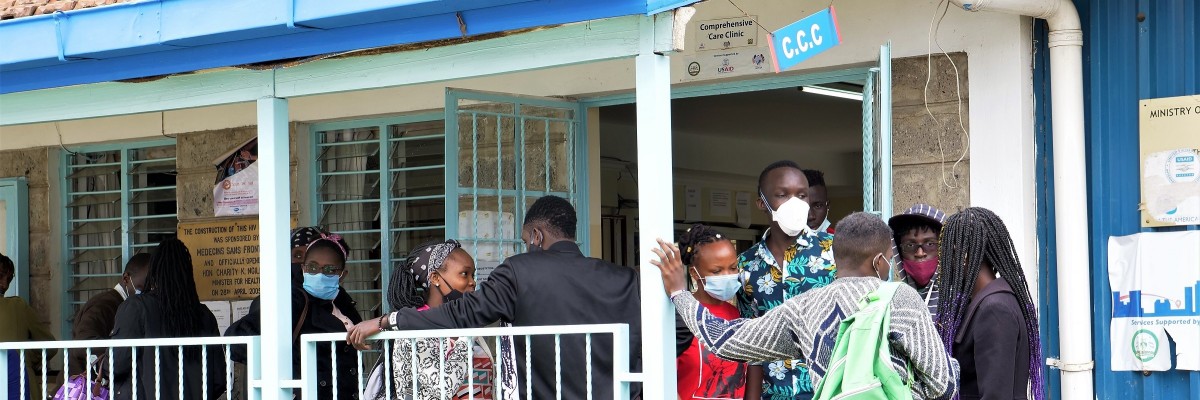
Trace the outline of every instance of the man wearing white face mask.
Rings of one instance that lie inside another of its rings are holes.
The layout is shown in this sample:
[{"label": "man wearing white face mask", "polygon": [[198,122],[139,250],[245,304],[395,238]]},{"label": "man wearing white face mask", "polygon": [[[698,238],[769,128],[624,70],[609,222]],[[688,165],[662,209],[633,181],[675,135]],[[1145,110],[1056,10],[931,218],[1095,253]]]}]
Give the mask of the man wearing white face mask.
[{"label": "man wearing white face mask", "polygon": [[[708,226],[696,224],[680,237],[681,262],[687,266],[692,295],[698,303],[716,317],[731,320],[739,318],[738,309],[729,303],[741,287],[738,277],[736,249],[728,238]],[[676,314],[677,386],[678,397],[683,400],[704,399],[742,399],[746,383],[746,364],[719,358],[695,338],[683,320]]]},{"label": "man wearing white face mask", "polygon": [[[809,228],[808,180],[800,167],[794,162],[785,160],[769,164],[758,177],[759,207],[771,216],[772,223],[762,240],[740,255],[738,263],[743,286],[736,297],[741,318],[757,318],[788,300],[810,290],[828,285],[834,278],[833,235]],[[763,382],[748,385],[745,398],[771,400],[811,399],[814,390],[807,365],[799,360],[785,360],[752,365],[748,371],[749,382]]]}]

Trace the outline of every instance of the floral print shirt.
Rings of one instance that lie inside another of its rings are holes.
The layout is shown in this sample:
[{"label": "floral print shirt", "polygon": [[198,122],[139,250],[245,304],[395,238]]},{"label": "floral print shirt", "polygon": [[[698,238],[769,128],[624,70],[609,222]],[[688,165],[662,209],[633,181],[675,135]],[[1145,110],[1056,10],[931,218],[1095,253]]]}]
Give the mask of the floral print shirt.
[{"label": "floral print shirt", "polygon": [[[780,305],[786,300],[813,289],[828,285],[833,281],[835,273],[832,246],[834,235],[823,231],[807,231],[797,236],[796,243],[785,251],[782,263],[778,262],[766,245],[766,236],[739,256],[738,262],[743,288],[737,295],[739,312],[742,318],[755,318]],[[764,363],[764,381],[763,400],[804,399],[811,398],[813,389],[807,367],[800,359]]]}]

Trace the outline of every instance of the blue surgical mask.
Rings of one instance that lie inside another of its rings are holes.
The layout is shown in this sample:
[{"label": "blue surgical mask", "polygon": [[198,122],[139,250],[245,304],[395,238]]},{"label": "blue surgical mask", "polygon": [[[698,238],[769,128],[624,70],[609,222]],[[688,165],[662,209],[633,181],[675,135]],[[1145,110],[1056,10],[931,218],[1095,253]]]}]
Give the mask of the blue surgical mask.
[{"label": "blue surgical mask", "polygon": [[881,253],[876,256],[876,258],[883,258],[884,262],[888,265],[888,275],[885,280],[885,278],[879,275],[878,268],[874,266],[874,258],[872,261],[872,265],[879,279],[884,280],[888,282],[892,282],[894,280],[894,276],[896,268],[894,264]]},{"label": "blue surgical mask", "polygon": [[333,300],[338,295],[340,284],[340,276],[330,276],[323,274],[315,274],[303,273],[303,287],[306,292],[317,298],[327,300]]},{"label": "blue surgical mask", "polygon": [[704,285],[704,290],[713,297],[722,301],[728,301],[735,298],[737,291],[742,287],[737,273],[725,275],[714,275],[703,279]]}]

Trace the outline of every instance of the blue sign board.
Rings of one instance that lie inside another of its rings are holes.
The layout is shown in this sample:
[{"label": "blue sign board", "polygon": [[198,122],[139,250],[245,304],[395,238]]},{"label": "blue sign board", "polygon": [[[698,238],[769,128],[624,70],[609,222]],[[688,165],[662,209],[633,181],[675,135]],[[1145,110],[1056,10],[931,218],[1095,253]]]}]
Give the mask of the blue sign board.
[{"label": "blue sign board", "polygon": [[840,44],[840,36],[834,8],[830,7],[777,30],[771,33],[770,48],[775,72],[786,70],[801,62]]}]

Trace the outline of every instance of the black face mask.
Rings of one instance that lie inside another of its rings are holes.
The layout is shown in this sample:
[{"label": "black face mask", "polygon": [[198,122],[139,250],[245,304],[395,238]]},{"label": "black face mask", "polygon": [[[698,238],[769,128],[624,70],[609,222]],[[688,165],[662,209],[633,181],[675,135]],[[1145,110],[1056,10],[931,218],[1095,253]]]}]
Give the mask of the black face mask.
[{"label": "black face mask", "polygon": [[[443,293],[438,285],[438,291],[442,294],[443,298],[443,302],[448,302],[460,299],[464,296],[464,292],[455,289],[448,284],[445,286],[449,289],[449,293]],[[445,283],[445,279],[443,277],[442,282]]]}]

